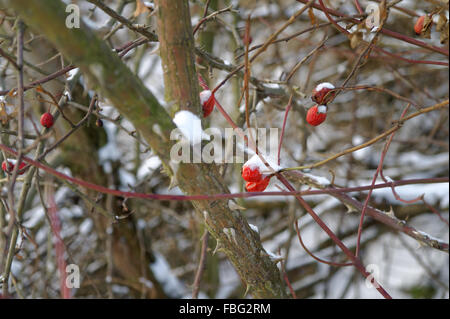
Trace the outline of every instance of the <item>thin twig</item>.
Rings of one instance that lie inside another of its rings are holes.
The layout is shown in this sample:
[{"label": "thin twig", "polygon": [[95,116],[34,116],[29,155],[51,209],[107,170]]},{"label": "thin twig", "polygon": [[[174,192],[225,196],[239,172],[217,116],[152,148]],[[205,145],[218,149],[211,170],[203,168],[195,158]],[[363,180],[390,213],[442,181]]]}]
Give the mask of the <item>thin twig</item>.
[{"label": "thin twig", "polygon": [[24,100],[23,93],[24,95],[23,82],[23,46],[24,30],[25,26],[21,20],[18,21],[17,42],[17,78],[18,84],[17,97],[19,113],[18,124],[18,141],[16,163],[13,170],[8,189],[8,196],[10,212],[10,219],[8,228],[10,229],[16,221],[16,215],[14,211],[14,193],[15,183],[18,176],[20,165],[22,161],[24,144]]},{"label": "thin twig", "polygon": [[[428,44],[422,41],[415,39],[385,28],[381,28],[381,33],[400,40],[414,45],[422,47],[435,52],[439,53],[448,57],[449,53],[447,49],[434,46]],[[348,16],[338,11],[330,9],[325,10],[331,15],[339,17],[348,17]],[[315,4],[313,6],[315,9],[323,11],[322,6]],[[355,19],[351,19],[351,22],[358,24],[362,21]],[[309,0],[295,0],[299,2],[306,4]]]},{"label": "thin twig", "polygon": [[314,259],[322,263],[332,266],[340,267],[347,266],[352,266],[353,264],[352,262],[348,263],[339,263],[327,261],[316,256],[306,247],[301,237],[298,225],[298,221],[296,220],[295,219],[294,223],[297,234],[297,236],[301,245],[303,248],[307,253],[309,255]]},{"label": "thin twig", "polygon": [[15,60],[8,54],[4,50],[0,48],[0,55],[7,59],[16,69],[19,69],[19,67]]},{"label": "thin twig", "polygon": [[[373,189],[372,187],[369,191],[364,203],[361,213],[357,236],[357,240],[355,254],[357,256],[359,256],[360,242],[361,237],[362,233],[362,228],[365,215],[368,204],[372,194]],[[384,161],[385,155],[386,155],[393,138],[395,134],[395,130],[390,136],[383,149],[379,163],[376,171],[373,177],[372,181],[371,186],[375,185],[378,175],[382,169]],[[411,104],[408,104],[403,111],[400,117],[400,121],[405,116]]]},{"label": "thin twig", "polygon": [[205,229],[202,239],[201,253],[199,262],[193,285],[192,299],[197,299],[200,287],[200,283],[206,264],[206,257],[208,244],[209,234],[207,230]]},{"label": "thin twig", "polygon": [[442,102],[429,107],[419,109],[418,111],[396,122],[395,126],[391,128],[383,133],[360,145],[347,149],[336,154],[321,161],[317,162],[313,164],[295,167],[288,168],[284,168],[280,171],[300,170],[314,168],[321,166],[333,160],[346,154],[351,153],[369,146],[373,144],[401,128],[402,125],[407,121],[422,114],[424,114],[448,106],[449,100],[446,100]]},{"label": "thin twig", "polygon": [[[231,5],[227,7],[216,11],[207,16],[205,16],[201,19],[200,20],[194,28],[193,33],[195,36],[195,33],[199,30],[200,26],[208,20],[209,20],[215,17],[220,14],[225,12],[232,11],[232,9],[233,5]],[[207,13],[207,8],[209,7],[206,7],[205,9],[205,13]],[[206,5],[208,6],[208,4]]]},{"label": "thin twig", "polygon": [[277,161],[279,166],[281,158],[280,160],[281,149],[283,141],[284,134],[287,121],[288,114],[292,106],[292,102],[293,94],[291,94],[287,105],[286,108],[281,132],[280,137],[278,148]]}]

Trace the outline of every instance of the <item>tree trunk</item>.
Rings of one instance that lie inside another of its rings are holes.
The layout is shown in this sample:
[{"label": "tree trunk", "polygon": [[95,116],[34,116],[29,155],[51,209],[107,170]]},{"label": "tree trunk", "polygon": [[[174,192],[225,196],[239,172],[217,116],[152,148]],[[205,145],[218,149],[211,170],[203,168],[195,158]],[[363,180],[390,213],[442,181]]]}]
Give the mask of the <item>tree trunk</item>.
[{"label": "tree trunk", "polygon": [[[170,116],[151,93],[117,56],[82,23],[80,29],[68,29],[65,25],[65,11],[63,3],[57,0],[0,0],[4,4],[15,9],[28,25],[44,35],[69,59],[80,68],[92,89],[97,90],[107,97],[118,110],[132,122],[162,161],[169,174],[175,174],[180,188],[186,194],[210,194],[225,193],[229,191],[224,184],[216,166],[201,164],[181,164],[175,170],[170,159],[170,149],[175,143],[169,139],[170,133],[175,127]],[[227,200],[213,200],[192,201],[198,212],[205,216],[206,227],[218,242],[255,298],[283,298],[287,296],[278,269],[263,248],[258,234],[251,230],[245,218],[240,211],[230,209]],[[168,100],[174,101],[177,107],[187,109],[199,114],[200,107],[195,67],[193,57],[193,39],[191,34],[190,17],[187,1],[183,0],[158,1],[159,7],[158,18],[160,27],[161,43],[161,52],[170,52],[163,60],[164,75],[176,80],[167,84],[170,88],[165,87]],[[235,238],[230,238],[223,229],[234,229]],[[179,75],[174,77],[172,72],[177,71]],[[174,60],[166,61],[170,55]]]}]

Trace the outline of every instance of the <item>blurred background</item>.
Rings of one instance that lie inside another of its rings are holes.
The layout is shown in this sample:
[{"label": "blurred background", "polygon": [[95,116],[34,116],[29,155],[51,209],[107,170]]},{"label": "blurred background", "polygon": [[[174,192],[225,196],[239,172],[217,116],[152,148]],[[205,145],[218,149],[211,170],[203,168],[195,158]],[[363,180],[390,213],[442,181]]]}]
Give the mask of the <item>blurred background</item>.
[{"label": "blurred background", "polygon": [[[355,68],[355,64],[376,34],[347,20],[338,22],[350,35],[343,34],[334,27],[320,9],[311,9],[299,16],[276,39],[284,39],[272,44],[251,64],[251,74],[255,79],[250,87],[250,124],[260,128],[281,128],[289,98],[292,93],[292,108],[287,119],[281,157],[282,167],[296,167],[315,163],[347,149],[364,143],[390,129],[409,105],[408,115],[448,99],[448,58],[440,53],[383,34],[377,35],[376,45],[394,56],[375,50]],[[190,202],[127,199],[85,190],[50,176],[41,171],[28,192],[11,272],[10,296],[14,298],[61,298],[61,277],[58,267],[62,255],[66,263],[78,265],[81,276],[80,287],[71,291],[72,298],[190,298],[200,256],[204,226]],[[344,255],[292,196],[265,196],[237,200],[248,222],[257,227],[264,249],[283,258],[277,265],[286,274],[296,298],[381,298],[376,290],[367,286],[361,274],[354,267],[335,267],[316,261],[300,245],[293,223],[297,219],[305,246],[318,257],[342,263]],[[169,189],[170,181],[159,160],[127,119],[106,99],[99,95],[98,105],[86,124],[46,157],[46,164],[66,174],[115,189],[145,193],[182,194],[178,187]],[[232,6],[201,25],[195,36],[196,46],[209,55],[196,55],[197,69],[212,89],[236,66],[243,62],[246,21],[250,15],[250,48],[262,44],[305,4],[300,1],[257,1],[199,0],[189,2],[193,27],[197,25],[204,15],[207,1],[210,13]],[[361,239],[361,259],[393,298],[449,298],[449,251],[433,248],[366,216]],[[396,133],[384,158],[383,175],[389,181],[449,177],[448,106],[410,119]],[[369,201],[371,207],[402,220],[416,229],[448,243],[449,182],[438,183],[428,182],[395,187],[395,192],[389,187],[374,190]],[[394,1],[383,27],[405,36],[448,51],[448,1],[404,1]],[[64,113],[75,123],[82,119],[94,94],[77,68],[41,86],[51,95],[32,89],[25,92],[27,147],[34,142],[40,115],[54,106],[48,100],[71,94]],[[318,167],[304,171],[325,186],[331,182],[340,187],[369,186],[379,164],[386,138],[369,146],[347,154]],[[232,265],[209,236],[205,267],[198,298],[251,298]],[[316,213],[350,249],[355,250],[360,213],[329,194],[304,196]],[[25,85],[70,65],[45,37],[26,27],[24,41]],[[124,45],[142,36],[121,24],[90,1],[64,1],[78,5],[83,22],[119,54]],[[123,60],[164,106],[164,83],[157,42],[147,42],[124,53]],[[156,31],[155,6],[151,1],[105,0],[104,4],[136,25],[144,25]],[[307,110],[315,104],[311,99],[312,90],[323,81],[340,88],[347,79],[346,86],[328,106],[327,120],[319,126],[311,126],[305,120]],[[243,78],[238,74],[216,92],[216,98],[239,126],[246,128],[245,108],[240,100]],[[17,113],[14,95],[3,92],[1,99],[1,144],[14,145],[17,137]],[[2,171],[1,181],[0,240],[0,270],[4,271],[9,243],[8,176]],[[0,10],[0,47],[7,55],[15,56],[16,19],[13,10]],[[245,181],[241,178],[242,164],[219,164],[223,177],[232,193],[244,192]],[[347,16],[359,16],[357,1],[364,12],[368,5],[379,1],[324,0],[325,5]],[[16,73],[10,60],[0,54],[0,91],[10,92],[16,85]],[[50,146],[71,128],[61,117],[44,143]],[[427,34],[418,35],[413,31],[417,18],[432,14],[434,23]],[[230,127],[219,112],[215,110],[204,122],[204,127]],[[58,221],[64,246],[58,256],[55,241],[54,221]],[[367,199],[367,190],[347,193],[362,204]],[[54,200],[57,216],[42,206],[42,199],[49,205],[49,199]],[[20,175],[14,195],[18,199],[25,178]],[[282,186],[273,179],[266,191],[279,191]],[[102,209],[117,216],[115,221],[102,216]],[[294,185],[302,191],[312,187],[297,181]],[[439,61],[447,64],[420,63],[416,61]],[[440,19],[445,20],[440,32],[436,28]]]}]

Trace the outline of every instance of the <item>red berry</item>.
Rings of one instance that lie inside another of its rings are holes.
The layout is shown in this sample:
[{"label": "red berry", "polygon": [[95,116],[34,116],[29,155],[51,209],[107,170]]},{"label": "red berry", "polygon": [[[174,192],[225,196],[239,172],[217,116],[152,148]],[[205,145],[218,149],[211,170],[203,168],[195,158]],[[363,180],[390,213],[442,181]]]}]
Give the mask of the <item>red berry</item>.
[{"label": "red berry", "polygon": [[[2,170],[9,174],[9,173],[13,172],[15,165],[9,161],[3,161],[2,164]],[[24,171],[20,171],[27,165],[23,162],[21,162],[20,166],[19,164],[19,169],[18,174],[20,175],[24,174]]]},{"label": "red berry", "polygon": [[15,166],[8,161],[7,163],[7,161],[3,161],[2,164],[2,170],[9,173],[10,172],[13,170],[14,167]]},{"label": "red berry", "polygon": [[[310,125],[316,126],[320,124],[325,121],[327,115],[326,112],[326,106],[323,105],[319,106],[316,105],[309,109],[307,113],[306,120]],[[321,106],[324,110],[320,109]]]},{"label": "red berry", "polygon": [[426,16],[424,15],[422,16],[420,16],[417,20],[414,27],[414,30],[417,35],[419,35],[423,32],[422,31],[424,25],[424,21]]},{"label": "red berry", "polygon": [[202,105],[203,113],[203,117],[206,117],[210,115],[210,114],[213,110],[215,103],[215,98],[213,93],[209,90],[203,90],[200,94],[200,101]]},{"label": "red berry", "polygon": [[22,171],[23,169],[26,165],[26,163],[22,162],[21,162],[19,166],[19,170],[18,174],[21,175],[25,173],[25,171]]},{"label": "red berry", "polygon": [[51,113],[47,112],[41,116],[40,121],[41,125],[42,125],[47,128],[53,127],[54,119]]},{"label": "red berry", "polygon": [[262,175],[258,168],[259,167],[252,168],[248,166],[244,166],[242,170],[242,177],[245,181],[250,182],[257,182],[261,181],[262,177]]},{"label": "red berry", "polygon": [[312,93],[312,100],[317,103],[321,105],[325,105],[332,100],[335,96],[335,92],[330,92],[335,88],[331,83],[325,82],[321,83],[315,87]]},{"label": "red berry", "polygon": [[247,182],[245,187],[248,193],[249,192],[260,192],[264,191],[267,187],[269,183],[270,179],[270,177],[269,176],[257,182]]}]

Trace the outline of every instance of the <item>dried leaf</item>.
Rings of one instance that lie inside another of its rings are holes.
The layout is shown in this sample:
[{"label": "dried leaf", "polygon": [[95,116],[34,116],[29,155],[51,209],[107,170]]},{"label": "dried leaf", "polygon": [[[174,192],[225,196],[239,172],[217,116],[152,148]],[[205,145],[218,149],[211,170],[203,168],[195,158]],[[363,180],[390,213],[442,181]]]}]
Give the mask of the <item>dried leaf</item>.
[{"label": "dried leaf", "polygon": [[[439,15],[439,19],[436,26],[436,31],[440,32],[444,30],[448,20],[447,19],[444,12],[441,12]],[[448,26],[447,27],[448,29]]]},{"label": "dried leaf", "polygon": [[354,49],[358,46],[361,41],[363,37],[363,36],[362,32],[358,32],[360,31],[352,33],[349,36],[350,42],[350,46],[353,50]]},{"label": "dried leaf", "polygon": [[449,34],[449,23],[447,22],[440,34],[440,43],[443,44],[447,42],[448,42]]},{"label": "dried leaf", "polygon": [[379,8],[380,22],[379,26],[382,26],[387,19],[388,17],[388,11],[386,5],[386,0],[385,0],[380,3]]},{"label": "dried leaf", "polygon": [[3,125],[6,125],[8,122],[8,115],[6,111],[6,104],[4,102],[0,102],[0,119]]},{"label": "dried leaf", "polygon": [[7,95],[10,97],[16,97],[17,95],[17,89],[13,88],[15,89],[11,89],[8,93]]},{"label": "dried leaf", "polygon": [[317,21],[313,11],[313,9],[311,6],[308,11],[308,14],[311,21],[312,25],[316,25],[317,23]]},{"label": "dried leaf", "polygon": [[431,27],[433,22],[431,18],[427,15],[426,14],[424,21],[421,33],[420,34],[421,37],[424,38],[431,38]]}]

